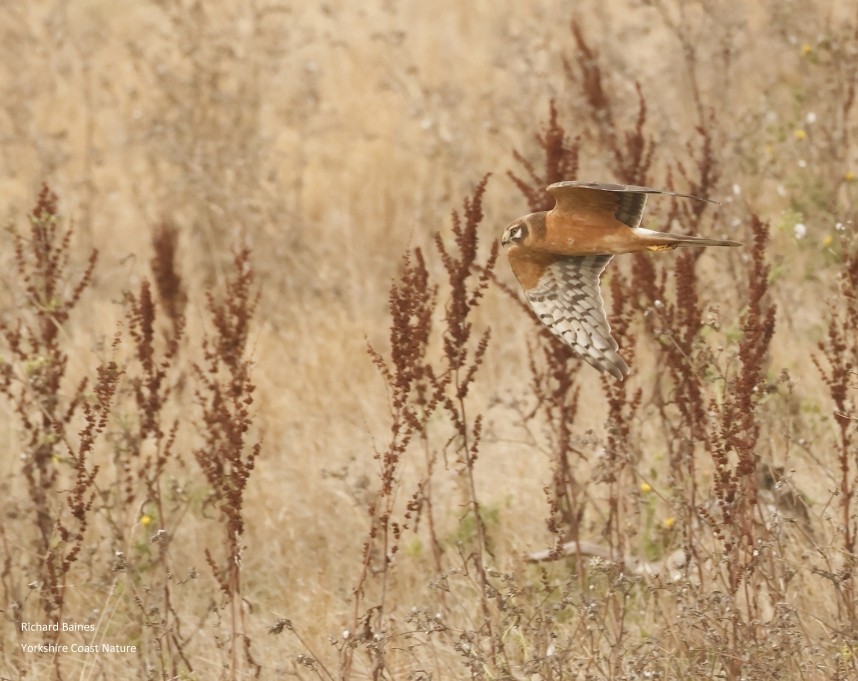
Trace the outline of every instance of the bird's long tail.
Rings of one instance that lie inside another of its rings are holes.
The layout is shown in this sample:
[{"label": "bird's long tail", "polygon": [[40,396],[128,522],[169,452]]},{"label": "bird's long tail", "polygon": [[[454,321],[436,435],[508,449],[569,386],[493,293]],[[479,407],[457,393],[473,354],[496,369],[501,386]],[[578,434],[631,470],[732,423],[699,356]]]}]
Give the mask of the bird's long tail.
[{"label": "bird's long tail", "polygon": [[676,235],[637,228],[635,232],[648,250],[658,251],[671,249],[681,246],[703,247],[710,246],[733,247],[743,246],[741,243],[729,240],[718,240],[694,236]]}]

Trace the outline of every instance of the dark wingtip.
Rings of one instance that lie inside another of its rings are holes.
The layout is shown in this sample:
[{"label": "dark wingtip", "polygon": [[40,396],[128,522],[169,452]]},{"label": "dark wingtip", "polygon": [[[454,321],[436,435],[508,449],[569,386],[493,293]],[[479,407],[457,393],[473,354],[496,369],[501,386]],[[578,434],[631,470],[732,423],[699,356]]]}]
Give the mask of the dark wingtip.
[{"label": "dark wingtip", "polygon": [[705,197],[699,196],[697,195],[685,194],[674,192],[664,192],[668,195],[676,196],[682,198],[687,198],[700,201],[706,202],[711,204],[720,206],[721,202]]},{"label": "dark wingtip", "polygon": [[607,359],[601,363],[602,369],[610,374],[619,381],[623,381],[630,373],[630,368],[621,357],[617,356],[617,360],[613,360]]}]

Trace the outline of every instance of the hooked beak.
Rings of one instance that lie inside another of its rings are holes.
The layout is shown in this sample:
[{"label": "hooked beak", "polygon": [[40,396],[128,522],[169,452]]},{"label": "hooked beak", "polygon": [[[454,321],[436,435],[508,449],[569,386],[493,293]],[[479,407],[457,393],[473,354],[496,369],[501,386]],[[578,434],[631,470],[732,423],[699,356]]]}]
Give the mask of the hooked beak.
[{"label": "hooked beak", "polygon": [[500,241],[502,246],[507,246],[513,242],[512,235],[513,231],[512,228],[516,223],[512,223],[505,229],[503,233]]}]

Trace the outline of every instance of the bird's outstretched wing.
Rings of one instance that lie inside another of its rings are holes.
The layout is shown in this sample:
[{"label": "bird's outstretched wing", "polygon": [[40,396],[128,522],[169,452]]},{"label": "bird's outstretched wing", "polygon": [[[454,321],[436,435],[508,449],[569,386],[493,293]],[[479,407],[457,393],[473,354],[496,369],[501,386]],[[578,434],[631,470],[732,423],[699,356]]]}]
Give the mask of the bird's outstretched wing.
[{"label": "bird's outstretched wing", "polygon": [[656,194],[714,202],[704,198],[691,195],[639,186],[579,181],[565,181],[551,184],[546,190],[555,198],[556,204],[552,212],[556,215],[564,214],[581,218],[589,217],[594,225],[600,224],[600,219],[613,218],[632,228],[639,227],[648,194]]},{"label": "bird's outstretched wing", "polygon": [[[593,255],[589,256],[560,256],[545,267],[535,286],[530,289],[523,287],[529,304],[542,322],[577,354],[598,370],[608,372],[621,381],[629,372],[629,367],[617,352],[618,345],[611,335],[599,286],[601,275],[613,256],[609,255]],[[515,261],[511,261],[514,273],[518,276]]]}]

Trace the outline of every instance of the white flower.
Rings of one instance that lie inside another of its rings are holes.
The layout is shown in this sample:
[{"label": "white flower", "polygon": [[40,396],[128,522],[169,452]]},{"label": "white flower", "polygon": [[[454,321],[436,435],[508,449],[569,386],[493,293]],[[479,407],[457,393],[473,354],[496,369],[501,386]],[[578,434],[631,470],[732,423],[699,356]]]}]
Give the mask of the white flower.
[{"label": "white flower", "polygon": [[807,228],[805,224],[801,223],[796,223],[794,227],[794,235],[796,239],[802,239],[806,236],[807,232]]},{"label": "white flower", "polygon": [[817,118],[815,112],[810,111],[812,112],[808,112],[805,119],[807,124],[811,125],[816,122]]}]

